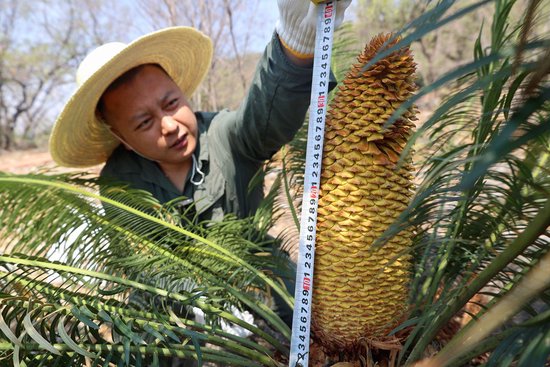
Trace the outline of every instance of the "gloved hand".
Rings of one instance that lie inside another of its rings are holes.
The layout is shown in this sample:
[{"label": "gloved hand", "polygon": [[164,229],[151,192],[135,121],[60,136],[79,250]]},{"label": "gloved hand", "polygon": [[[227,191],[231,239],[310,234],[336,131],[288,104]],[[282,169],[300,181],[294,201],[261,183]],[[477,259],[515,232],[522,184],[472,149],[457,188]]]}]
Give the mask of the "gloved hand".
[{"label": "gloved hand", "polygon": [[[315,39],[317,16],[317,6],[309,0],[278,0],[279,18],[276,24],[276,30],[283,45],[296,56],[300,58],[309,58],[313,56],[315,44]],[[340,0],[335,2],[336,8],[336,15],[334,25],[335,29],[342,23],[345,11],[350,4],[352,0]]]}]

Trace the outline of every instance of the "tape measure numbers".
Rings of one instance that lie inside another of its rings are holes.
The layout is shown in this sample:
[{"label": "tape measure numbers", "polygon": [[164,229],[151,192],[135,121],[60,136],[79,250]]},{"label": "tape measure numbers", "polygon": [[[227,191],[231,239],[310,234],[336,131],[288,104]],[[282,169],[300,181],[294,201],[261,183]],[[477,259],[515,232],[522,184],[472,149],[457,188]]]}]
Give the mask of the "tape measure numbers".
[{"label": "tape measure numbers", "polygon": [[316,228],[321,166],[326,114],[328,99],[328,88],[335,14],[335,1],[330,1],[317,5],[317,24],[314,57],[311,99],[310,103],[308,135],[304,179],[304,191],[302,201],[300,227],[299,250],[297,265],[296,284],[289,365],[290,367],[301,366],[308,366],[311,317],[311,308],[313,288],[314,255],[315,249]]}]

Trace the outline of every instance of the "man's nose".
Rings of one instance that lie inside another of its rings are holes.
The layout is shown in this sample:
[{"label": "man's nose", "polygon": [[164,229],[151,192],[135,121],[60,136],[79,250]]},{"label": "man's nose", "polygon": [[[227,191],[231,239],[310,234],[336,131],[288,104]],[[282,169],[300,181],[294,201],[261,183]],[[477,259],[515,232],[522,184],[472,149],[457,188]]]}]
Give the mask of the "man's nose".
[{"label": "man's nose", "polygon": [[173,132],[178,130],[178,124],[176,120],[170,115],[164,115],[161,119],[161,131],[163,135],[167,135],[173,133]]}]

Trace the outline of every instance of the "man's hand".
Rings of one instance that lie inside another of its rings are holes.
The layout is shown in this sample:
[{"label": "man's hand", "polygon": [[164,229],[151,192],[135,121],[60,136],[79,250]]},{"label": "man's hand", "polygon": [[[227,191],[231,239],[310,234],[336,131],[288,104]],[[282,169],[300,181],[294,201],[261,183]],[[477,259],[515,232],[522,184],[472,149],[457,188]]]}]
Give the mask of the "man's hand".
[{"label": "man's hand", "polygon": [[[315,37],[317,16],[316,5],[312,2],[308,0],[278,0],[279,16],[276,26],[276,30],[283,45],[285,53],[291,61],[298,65],[311,65],[315,46]],[[345,11],[352,1],[350,0],[335,1],[336,7],[335,29],[342,23]]]}]

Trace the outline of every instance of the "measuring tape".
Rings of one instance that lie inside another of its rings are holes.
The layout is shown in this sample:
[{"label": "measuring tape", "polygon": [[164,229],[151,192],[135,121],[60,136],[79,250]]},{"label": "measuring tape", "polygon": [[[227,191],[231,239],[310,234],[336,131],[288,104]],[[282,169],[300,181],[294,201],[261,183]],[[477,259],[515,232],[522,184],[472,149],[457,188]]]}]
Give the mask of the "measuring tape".
[{"label": "measuring tape", "polygon": [[328,88],[335,14],[335,1],[324,2],[314,1],[318,6],[316,34],[314,56],[312,87],[309,116],[309,121],[305,171],[304,176],[304,189],[302,201],[299,246],[299,253],[297,263],[295,298],[289,363],[289,367],[308,366],[311,317],[311,309],[313,286],[314,257],[318,203],[326,112],[328,97]]}]

